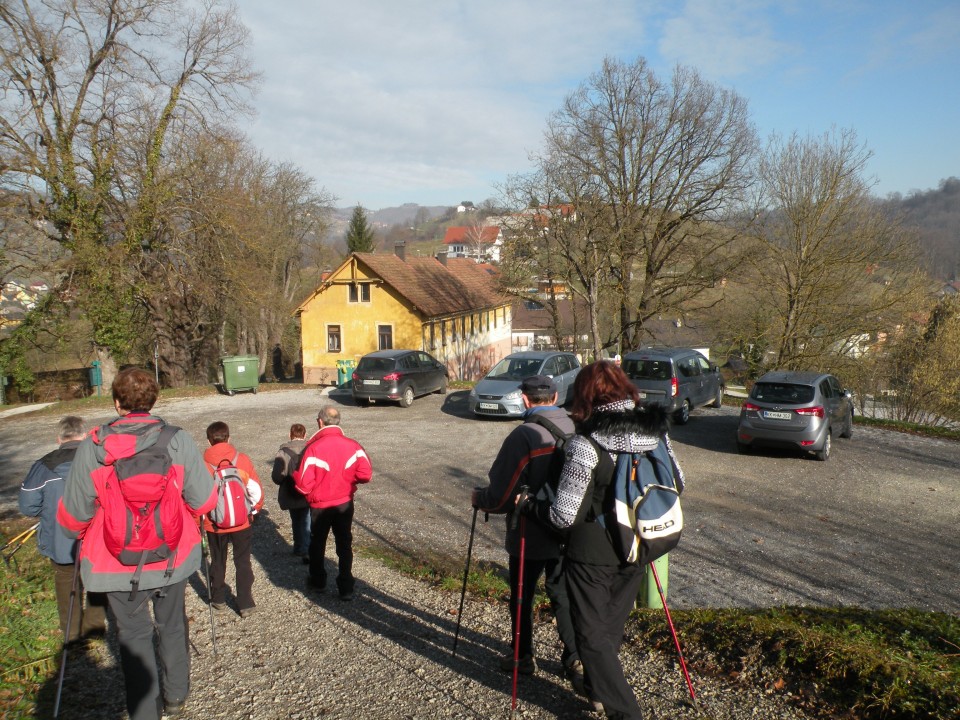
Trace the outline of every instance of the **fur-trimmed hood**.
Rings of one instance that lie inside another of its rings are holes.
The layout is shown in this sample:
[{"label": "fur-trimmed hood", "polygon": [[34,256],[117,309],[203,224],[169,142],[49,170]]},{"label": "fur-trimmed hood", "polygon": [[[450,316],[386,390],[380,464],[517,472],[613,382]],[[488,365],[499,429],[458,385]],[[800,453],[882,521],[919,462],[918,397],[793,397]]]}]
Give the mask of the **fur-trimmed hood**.
[{"label": "fur-trimmed hood", "polygon": [[577,430],[578,434],[591,436],[600,446],[612,452],[643,452],[653,449],[666,434],[669,426],[666,411],[661,406],[653,406],[644,408],[636,407],[632,401],[626,400],[597,408],[586,421],[578,425]]}]

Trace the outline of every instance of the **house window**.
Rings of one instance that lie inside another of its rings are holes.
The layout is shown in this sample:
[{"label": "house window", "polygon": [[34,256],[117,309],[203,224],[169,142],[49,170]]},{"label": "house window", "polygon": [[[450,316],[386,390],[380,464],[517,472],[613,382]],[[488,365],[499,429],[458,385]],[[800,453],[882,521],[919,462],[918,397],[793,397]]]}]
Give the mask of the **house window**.
[{"label": "house window", "polygon": [[378,350],[388,350],[393,349],[392,325],[378,325]]},{"label": "house window", "polygon": [[445,346],[447,345],[446,324],[445,320],[441,320],[440,325],[440,332],[442,345]]},{"label": "house window", "polygon": [[340,325],[327,325],[327,352],[337,353],[341,351],[341,330]]},{"label": "house window", "polygon": [[429,328],[430,332],[430,338],[429,345],[431,350],[436,349],[436,327],[435,323],[431,323]]},{"label": "house window", "polygon": [[370,283],[352,283],[348,286],[349,290],[349,303],[356,303],[361,302],[366,303],[370,303]]}]

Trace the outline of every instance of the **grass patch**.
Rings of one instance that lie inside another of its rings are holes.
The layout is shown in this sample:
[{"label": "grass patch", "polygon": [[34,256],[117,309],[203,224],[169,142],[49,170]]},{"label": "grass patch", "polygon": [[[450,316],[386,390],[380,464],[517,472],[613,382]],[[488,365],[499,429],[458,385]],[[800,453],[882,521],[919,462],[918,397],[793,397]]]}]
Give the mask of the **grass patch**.
[{"label": "grass patch", "polygon": [[[38,694],[43,684],[56,675],[62,641],[56,604],[53,573],[48,559],[37,552],[35,537],[31,537],[9,562],[0,565],[0,645],[5,649],[0,664],[0,705],[4,710],[3,717],[25,717],[33,715]],[[10,539],[33,524],[33,519],[0,524],[0,544],[5,544]],[[8,555],[13,546],[4,551]]]},{"label": "grass patch", "polygon": [[855,415],[855,423],[909,434],[960,441],[960,429],[939,426],[925,425],[889,419],[871,418]]},{"label": "grass patch", "polygon": [[[960,718],[960,618],[946,614],[904,609],[874,611],[852,608],[809,608],[787,607],[763,610],[711,609],[672,611],[686,657],[697,673],[719,675],[735,680],[762,682],[773,691],[789,692],[811,712],[828,712],[833,708],[848,710],[860,720],[940,720]],[[457,594],[463,585],[463,561],[434,553],[424,557],[407,550],[367,545],[357,552],[378,560],[400,572]],[[628,625],[631,642],[641,646],[654,646],[669,654],[676,653],[662,610],[641,609],[634,613]],[[506,602],[510,591],[502,567],[473,562],[466,587],[473,597]],[[537,605],[545,611],[549,603],[542,591],[537,598]]]},{"label": "grass patch", "polygon": [[[872,611],[853,608],[812,608],[784,607],[764,610],[707,609],[672,612],[684,649],[701,670],[711,670],[734,677],[771,679],[776,689],[789,689],[800,698],[815,693],[811,707],[829,705],[850,710],[853,716],[867,720],[910,720],[960,718],[960,619],[950,615],[906,609]],[[636,643],[656,645],[665,652],[675,652],[672,639],[660,611],[646,610],[637,613],[631,625]]]}]

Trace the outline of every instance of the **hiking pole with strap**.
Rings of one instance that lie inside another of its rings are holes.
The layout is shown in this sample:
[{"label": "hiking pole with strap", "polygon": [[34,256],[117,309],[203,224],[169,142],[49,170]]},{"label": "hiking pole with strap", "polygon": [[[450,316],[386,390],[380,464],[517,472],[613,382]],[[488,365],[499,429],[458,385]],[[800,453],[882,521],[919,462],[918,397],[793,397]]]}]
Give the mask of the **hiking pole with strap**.
[{"label": "hiking pole with strap", "polygon": [[460,630],[469,569],[471,558],[477,518],[479,508],[474,506],[465,566],[462,585],[461,595],[457,617],[455,636],[452,653],[455,658]]},{"label": "hiking pole with strap", "polygon": [[202,561],[205,571],[206,584],[208,595],[208,606],[210,621],[213,653],[216,657],[218,653],[216,639],[214,614],[212,600],[212,588],[210,578],[210,560],[208,555],[209,549],[208,537],[203,524],[202,516],[200,520],[201,542],[201,551]]},{"label": "hiking pole with strap", "polygon": [[695,707],[698,707],[695,693],[674,625],[667,604],[665,596],[654,563],[651,562],[649,567],[652,572],[665,612],[668,623],[680,661],[681,666],[692,701]]},{"label": "hiking pole with strap", "polygon": [[[2,554],[4,562],[8,564],[12,558],[23,546],[38,529],[40,523],[38,522],[31,527],[12,538],[0,548],[0,554]],[[8,553],[2,552],[12,545],[17,545]]]},{"label": "hiking pole with strap", "polygon": [[519,669],[519,648],[520,634],[523,612],[523,590],[524,580],[526,515],[521,513],[520,509],[527,496],[527,487],[525,486],[520,489],[517,503],[511,525],[516,528],[516,516],[520,515],[519,523],[520,533],[520,548],[517,587],[516,610],[513,651],[513,670],[511,700],[511,720],[514,718],[517,704],[517,688]]},{"label": "hiking pole with strap", "polygon": [[59,710],[65,672],[67,657],[67,650],[70,634],[72,627],[72,620],[73,612],[78,590],[78,581],[82,541],[78,539],[75,550],[76,554],[74,564],[74,568],[70,598],[69,602],[66,629],[62,651],[53,711],[53,718],[57,718]]}]

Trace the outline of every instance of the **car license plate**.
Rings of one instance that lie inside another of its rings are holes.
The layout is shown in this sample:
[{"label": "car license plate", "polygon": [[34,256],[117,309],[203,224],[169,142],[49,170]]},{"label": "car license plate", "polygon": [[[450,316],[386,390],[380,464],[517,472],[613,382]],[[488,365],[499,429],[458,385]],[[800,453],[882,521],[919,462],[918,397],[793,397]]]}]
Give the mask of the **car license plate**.
[{"label": "car license plate", "polygon": [[772,411],[764,411],[763,415],[765,419],[780,420],[790,420],[792,416],[792,412]]},{"label": "car license plate", "polygon": [[380,385],[380,380],[378,379],[364,379],[363,382],[364,385]]},{"label": "car license plate", "polygon": [[499,405],[495,403],[491,403],[479,402],[479,408],[483,410],[495,410],[499,409]]}]

